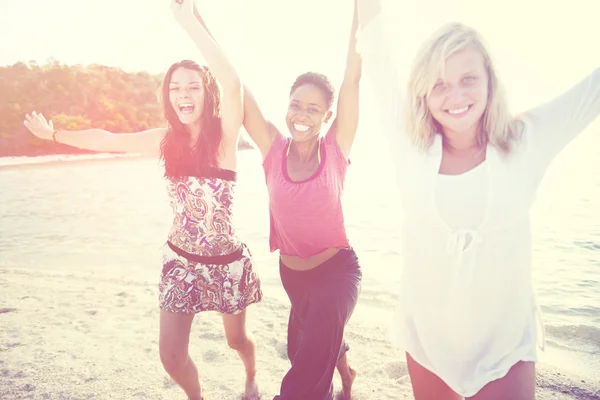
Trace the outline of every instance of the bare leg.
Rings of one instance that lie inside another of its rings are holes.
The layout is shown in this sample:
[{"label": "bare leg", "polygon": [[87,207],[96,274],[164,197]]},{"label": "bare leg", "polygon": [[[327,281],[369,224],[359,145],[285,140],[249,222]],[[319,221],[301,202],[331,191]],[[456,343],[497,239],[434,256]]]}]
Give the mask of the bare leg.
[{"label": "bare leg", "polygon": [[240,313],[235,315],[229,314],[222,314],[223,321],[228,344],[230,348],[236,350],[244,365],[246,372],[246,382],[245,387],[244,400],[254,400],[260,398],[259,390],[255,380],[256,374],[255,345],[253,341],[247,333],[245,321],[246,319],[246,309]]},{"label": "bare leg", "polygon": [[506,399],[519,400],[534,400],[535,396],[535,362],[525,362],[521,361],[514,365],[504,377],[489,383],[485,386],[474,396],[467,399],[470,400],[502,400]]},{"label": "bare leg", "polygon": [[356,371],[350,367],[347,358],[347,351],[338,361],[336,367],[340,375],[342,382],[342,400],[352,400],[352,385],[356,377]]},{"label": "bare leg", "polygon": [[197,369],[193,362],[189,356],[188,349],[190,329],[194,316],[193,314],[180,314],[161,310],[160,315],[160,327],[159,348],[161,361],[166,371],[171,377],[185,392],[190,400],[202,400],[202,393],[199,381]]},{"label": "bare leg", "polygon": [[436,375],[419,364],[406,352],[407,364],[415,399],[416,400],[428,400],[432,399],[441,400],[462,400],[462,397],[456,393],[444,382]]}]

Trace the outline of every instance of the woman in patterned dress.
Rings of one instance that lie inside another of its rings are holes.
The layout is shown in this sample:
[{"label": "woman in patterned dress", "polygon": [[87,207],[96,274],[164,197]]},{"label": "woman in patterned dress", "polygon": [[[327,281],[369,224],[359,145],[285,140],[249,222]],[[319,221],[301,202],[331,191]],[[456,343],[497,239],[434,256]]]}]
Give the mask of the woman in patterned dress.
[{"label": "woman in patterned dress", "polygon": [[99,129],[76,131],[55,130],[42,114],[34,112],[26,117],[24,124],[35,136],[80,148],[101,152],[127,152],[159,155],[164,162],[170,202],[174,212],[174,219],[163,253],[163,266],[160,284],[160,355],[164,368],[192,400],[203,399],[196,367],[188,354],[188,345],[191,325],[196,312],[215,311],[222,313],[228,345],[237,351],[246,368],[245,399],[255,399],[260,396],[256,383],[255,346],[246,329],[245,323],[246,307],[263,299],[259,279],[253,270],[250,251],[239,239],[232,223],[232,206],[236,180],[236,152],[243,118],[242,87],[237,74],[219,48],[194,16],[193,1],[172,0],[170,8],[181,26],[195,41],[211,70],[188,60],[173,64],[166,73],[162,87],[162,100],[168,127],[151,129],[142,132],[116,134]]}]

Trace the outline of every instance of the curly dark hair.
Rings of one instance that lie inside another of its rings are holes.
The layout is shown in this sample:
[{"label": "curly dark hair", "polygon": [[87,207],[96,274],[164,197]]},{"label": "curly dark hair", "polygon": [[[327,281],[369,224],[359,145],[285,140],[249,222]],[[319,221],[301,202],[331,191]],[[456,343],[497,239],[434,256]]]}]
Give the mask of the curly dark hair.
[{"label": "curly dark hair", "polygon": [[[217,154],[223,137],[220,112],[220,92],[215,77],[206,66],[201,66],[194,61],[184,60],[172,65],[167,72],[163,81],[161,92],[164,114],[168,124],[168,130],[161,144],[161,152],[160,156],[165,165],[165,177],[194,176],[202,176],[206,169],[218,167]],[[190,134],[185,125],[181,122],[169,100],[169,85],[174,71],[179,68],[183,68],[200,72],[204,89],[204,104],[202,114],[202,124],[200,134],[194,146],[190,147]]]},{"label": "curly dark hair", "polygon": [[325,98],[327,104],[328,110],[332,106],[334,101],[335,95],[335,90],[333,85],[329,79],[323,74],[318,73],[314,72],[306,72],[297,77],[295,81],[290,90],[290,96],[297,88],[306,84],[311,84],[316,86],[321,89]]}]

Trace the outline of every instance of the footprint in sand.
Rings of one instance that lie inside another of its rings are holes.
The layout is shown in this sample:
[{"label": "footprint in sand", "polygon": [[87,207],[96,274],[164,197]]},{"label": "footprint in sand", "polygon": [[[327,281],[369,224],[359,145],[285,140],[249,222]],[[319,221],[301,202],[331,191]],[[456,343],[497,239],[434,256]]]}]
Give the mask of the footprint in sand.
[{"label": "footprint in sand", "polygon": [[220,355],[217,351],[213,350],[208,350],[204,352],[202,356],[204,362],[209,362],[217,360],[220,356]]},{"label": "footprint in sand", "polygon": [[20,390],[26,392],[30,392],[36,390],[35,386],[30,384],[27,384],[20,388]]},{"label": "footprint in sand", "polygon": [[276,351],[280,358],[284,360],[288,360],[287,350],[287,346],[285,343],[281,342],[274,338],[272,338],[270,342],[273,347]]},{"label": "footprint in sand", "polygon": [[390,379],[399,380],[407,376],[408,374],[408,370],[405,362],[397,361],[393,362],[387,363],[385,367],[385,371]]},{"label": "footprint in sand", "polygon": [[164,377],[163,382],[163,388],[166,389],[172,388],[178,385],[169,377]]},{"label": "footprint in sand", "polygon": [[214,332],[208,332],[208,331],[202,333],[198,335],[199,338],[207,340],[215,341],[219,341],[225,340],[224,336],[220,333]]},{"label": "footprint in sand", "polygon": [[26,376],[26,374],[22,371],[21,371],[17,372],[17,373],[13,375],[13,378],[25,378]]}]

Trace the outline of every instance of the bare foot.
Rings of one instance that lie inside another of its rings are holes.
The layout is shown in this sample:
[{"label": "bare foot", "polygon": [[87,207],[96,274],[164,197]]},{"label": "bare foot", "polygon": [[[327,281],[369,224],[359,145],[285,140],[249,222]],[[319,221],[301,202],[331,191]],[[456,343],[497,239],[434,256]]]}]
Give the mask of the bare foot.
[{"label": "bare foot", "polygon": [[[204,394],[203,390],[201,390],[200,397],[196,399],[201,400],[205,400]],[[188,397],[188,400],[194,400],[192,399]]]},{"label": "bare foot", "polygon": [[349,374],[343,377],[342,380],[342,388],[341,395],[342,400],[351,400],[352,398],[352,386],[357,374],[355,370],[350,367],[348,367]]},{"label": "bare foot", "polygon": [[256,380],[251,379],[253,380],[247,380],[244,395],[242,399],[245,400],[260,400],[260,392],[258,386],[255,381]]}]

